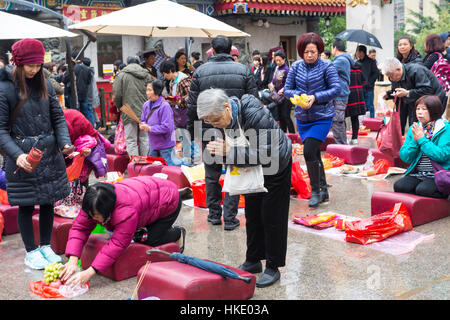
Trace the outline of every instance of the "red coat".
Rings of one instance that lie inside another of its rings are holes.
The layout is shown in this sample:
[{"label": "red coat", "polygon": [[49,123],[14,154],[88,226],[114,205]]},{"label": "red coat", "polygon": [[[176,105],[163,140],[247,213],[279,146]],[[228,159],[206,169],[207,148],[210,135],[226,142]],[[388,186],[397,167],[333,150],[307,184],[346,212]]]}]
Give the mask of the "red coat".
[{"label": "red coat", "polygon": [[69,131],[70,138],[72,143],[79,137],[83,135],[89,135],[95,137],[97,137],[98,132],[96,131],[92,125],[81,112],[75,109],[64,109],[64,115]]},{"label": "red coat", "polygon": [[[113,232],[112,238],[108,242],[99,252],[93,262],[91,266],[100,272],[106,271],[129,245],[137,229],[148,225],[175,212],[179,202],[179,193],[177,187],[173,182],[166,180],[149,176],[139,176],[141,177],[128,178],[114,184],[117,197],[114,210],[109,221],[105,225],[106,229]],[[97,221],[88,217],[88,216],[82,209],[76,218],[70,231],[65,253],[67,257],[72,255],[80,257],[83,248],[88,239],[90,234],[97,225]]]}]

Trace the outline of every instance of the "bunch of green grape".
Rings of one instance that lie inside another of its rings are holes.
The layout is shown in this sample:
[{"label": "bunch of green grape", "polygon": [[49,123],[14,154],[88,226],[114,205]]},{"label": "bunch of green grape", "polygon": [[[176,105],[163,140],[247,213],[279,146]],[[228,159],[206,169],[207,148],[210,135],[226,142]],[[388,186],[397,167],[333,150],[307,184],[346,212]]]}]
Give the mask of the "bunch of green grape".
[{"label": "bunch of green grape", "polygon": [[58,262],[54,262],[54,263],[47,265],[44,270],[44,280],[46,284],[49,284],[54,281],[58,280],[59,276],[61,272],[60,268],[62,265],[62,264]]}]

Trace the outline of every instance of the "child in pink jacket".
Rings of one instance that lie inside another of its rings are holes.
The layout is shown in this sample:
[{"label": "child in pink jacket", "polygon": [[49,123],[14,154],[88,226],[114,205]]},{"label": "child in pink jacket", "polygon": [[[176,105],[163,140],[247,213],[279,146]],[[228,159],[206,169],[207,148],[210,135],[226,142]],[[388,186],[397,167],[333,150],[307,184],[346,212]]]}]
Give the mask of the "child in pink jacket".
[{"label": "child in pink jacket", "polygon": [[[82,209],[76,218],[70,231],[65,254],[69,258],[68,263],[64,265],[61,277],[63,281],[68,280],[67,285],[75,285],[85,283],[97,272],[104,272],[109,268],[133,240],[153,246],[161,245],[166,243],[182,241],[181,251],[183,252],[185,231],[184,227],[172,226],[178,215],[181,208],[181,201],[177,187],[173,182],[166,180],[149,176],[139,176],[141,177],[128,178],[114,184],[96,183],[87,189],[83,200]],[[101,223],[108,230],[113,232],[111,239],[99,252],[89,268],[81,272],[76,273],[78,267],[77,263],[84,246],[97,223]],[[145,240],[138,237],[136,231],[145,228],[149,237]]]}]

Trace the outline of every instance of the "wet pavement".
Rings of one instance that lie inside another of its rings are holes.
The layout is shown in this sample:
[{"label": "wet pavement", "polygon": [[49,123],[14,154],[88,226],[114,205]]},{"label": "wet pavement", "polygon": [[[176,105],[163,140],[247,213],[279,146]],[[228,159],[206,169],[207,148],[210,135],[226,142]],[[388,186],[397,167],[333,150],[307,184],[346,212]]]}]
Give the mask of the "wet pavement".
[{"label": "wet pavement", "polygon": [[[450,290],[449,246],[450,242],[450,216],[415,228],[415,231],[427,235],[434,234],[434,239],[420,244],[410,254],[396,255],[388,254],[357,244],[344,242],[305,232],[289,227],[286,267],[280,268],[281,280],[269,288],[256,288],[252,300],[294,300],[298,299],[317,300],[379,300],[405,299],[420,300],[448,300]],[[185,255],[208,259],[236,267],[244,261],[246,248],[245,217],[242,213],[237,215],[242,225],[233,231],[223,231],[223,225],[214,226],[207,222],[207,210],[194,208],[184,205],[175,224],[184,226],[187,230]],[[370,199],[373,192],[383,190],[392,190],[393,183],[398,177],[390,178],[386,181],[375,181],[328,175],[328,181],[331,185],[329,203],[321,205],[318,209],[311,211],[306,200],[290,199],[290,221],[295,216],[303,216],[308,214],[329,211],[351,216],[370,216]],[[19,234],[4,236],[0,246],[0,300],[14,300],[43,299],[29,291],[29,281],[42,280],[44,271],[31,270],[24,265],[25,250]],[[131,296],[137,281],[136,277],[117,282],[101,276],[95,276],[90,280],[91,288],[87,293],[72,299],[81,300],[125,300]],[[375,142],[371,137],[359,140],[360,145],[372,146]]]}]

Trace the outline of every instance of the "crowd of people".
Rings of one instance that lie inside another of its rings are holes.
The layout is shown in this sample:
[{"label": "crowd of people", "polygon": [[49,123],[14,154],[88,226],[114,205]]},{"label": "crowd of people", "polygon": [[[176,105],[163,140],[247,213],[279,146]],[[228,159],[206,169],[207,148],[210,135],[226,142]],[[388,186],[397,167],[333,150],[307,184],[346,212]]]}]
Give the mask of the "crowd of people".
[{"label": "crowd of people", "polygon": [[[358,45],[354,60],[348,52],[344,41],[336,39],[329,51],[317,33],[305,33],[299,37],[297,45],[299,60],[290,64],[282,47],[273,48],[266,54],[253,50],[251,66],[239,62],[239,51],[226,36],[218,36],[212,40],[207,60],[202,62],[200,53],[192,52],[189,58],[183,48],[155,66],[156,54],[153,50],[114,63],[113,101],[123,125],[128,156],[138,155],[162,157],[168,165],[179,166],[204,162],[208,221],[215,226],[224,223],[224,229],[231,231],[240,226],[237,214],[240,195],[225,194],[222,207],[222,187],[219,181],[224,166],[248,167],[262,166],[265,192],[245,194],[245,207],[247,246],[246,259],[238,268],[255,273],[262,272],[261,260],[266,260],[265,270],[255,284],[259,287],[268,287],[280,279],[279,268],[285,266],[292,162],[292,143],[285,133],[298,133],[304,146],[304,157],[311,186],[310,207],[315,208],[330,199],[320,146],[331,130],[337,143],[347,144],[345,119],[350,116],[352,128],[351,144],[357,144],[359,116],[368,113],[375,118],[374,85],[380,74],[373,49],[368,52],[366,46]],[[44,64],[44,48],[39,40],[23,39],[12,46],[12,65],[0,67],[0,147],[5,156],[6,187],[10,204],[19,206],[18,223],[26,251],[25,264],[34,269],[43,269],[48,263],[62,260],[50,248],[54,203],[68,196],[70,187],[65,168],[78,150],[88,157],[110,143],[99,133],[97,113],[92,108],[99,105],[94,73],[89,58],[73,54],[78,109],[73,108],[70,76],[66,67]],[[184,250],[185,228],[173,225],[181,209],[181,198],[174,184],[154,177],[129,178],[112,185],[103,183],[89,184],[88,177],[92,170],[101,176],[101,165],[93,161],[86,164],[82,176],[86,190],[80,211],[70,233],[66,253],[69,262],[64,266],[63,278],[73,285],[85,282],[96,273],[105,271],[132,241],[155,245],[177,241]],[[432,163],[437,162],[446,170],[450,169],[449,109],[448,105],[450,41],[447,33],[443,35],[429,35],[425,41],[426,56],[422,59],[409,36],[399,38],[397,56],[384,60],[382,72],[392,83],[392,89],[385,94],[384,99],[394,99],[400,113],[403,133],[408,119],[409,127],[399,158],[411,164],[404,177],[395,183],[393,190],[440,198],[447,197],[435,187]],[[98,222],[114,231],[109,246],[100,252],[89,269],[76,274],[78,259],[90,233]],[[40,205],[40,246],[35,246],[31,219],[35,205]],[[43,151],[40,163],[36,168],[28,157],[35,147]],[[306,106],[292,105],[290,98],[302,94],[308,95]],[[175,147],[180,140],[183,157],[176,156]],[[125,105],[132,113],[121,110]],[[292,108],[296,122],[292,121]]]}]

